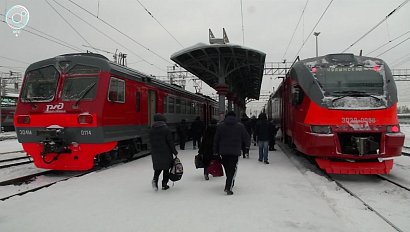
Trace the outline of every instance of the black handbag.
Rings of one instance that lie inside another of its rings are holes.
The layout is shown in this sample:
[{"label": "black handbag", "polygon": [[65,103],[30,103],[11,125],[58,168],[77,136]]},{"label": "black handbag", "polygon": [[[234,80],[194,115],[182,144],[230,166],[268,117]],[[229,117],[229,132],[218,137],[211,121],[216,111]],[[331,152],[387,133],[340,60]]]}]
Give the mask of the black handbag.
[{"label": "black handbag", "polygon": [[196,155],[194,160],[195,166],[197,169],[200,168],[204,168],[204,164],[202,155],[198,154],[199,155]]}]

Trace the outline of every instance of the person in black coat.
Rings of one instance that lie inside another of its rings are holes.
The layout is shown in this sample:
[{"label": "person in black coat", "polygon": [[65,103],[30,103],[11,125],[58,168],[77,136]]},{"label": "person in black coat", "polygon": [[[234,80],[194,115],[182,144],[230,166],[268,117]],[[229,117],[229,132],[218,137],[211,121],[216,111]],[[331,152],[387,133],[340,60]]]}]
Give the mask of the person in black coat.
[{"label": "person in black coat", "polygon": [[171,132],[166,123],[165,117],[161,114],[154,114],[154,122],[150,131],[149,135],[151,146],[151,154],[154,172],[154,176],[152,182],[153,187],[157,192],[158,188],[158,184],[159,176],[163,171],[162,188],[163,190],[167,190],[169,188],[168,184],[169,178],[169,170],[172,165],[173,159],[173,155],[177,155],[178,153],[175,148],[175,146]]},{"label": "person in black coat", "polygon": [[229,195],[233,194],[232,188],[234,184],[237,168],[238,158],[241,154],[243,144],[248,148],[250,144],[250,137],[243,124],[239,123],[234,112],[231,111],[227,113],[223,123],[220,124],[217,128],[214,139],[213,148],[214,154],[221,155],[222,159],[222,163],[224,167],[226,175],[226,180],[225,187],[224,191]]},{"label": "person in black coat", "polygon": [[[248,132],[249,136],[250,137],[252,133],[252,127],[251,122],[249,118],[246,114],[247,113],[243,113],[241,118],[241,122],[245,127],[246,131]],[[249,147],[242,146],[242,152],[243,158],[249,158]]]},{"label": "person in black coat", "polygon": [[270,124],[267,119],[266,113],[262,113],[258,116],[258,120],[255,131],[258,143],[259,149],[259,159],[258,159],[261,163],[262,161],[266,164],[269,164],[268,157],[268,149],[269,143],[271,136],[272,128]]},{"label": "person in black coat", "polygon": [[195,121],[193,122],[191,126],[191,130],[193,141],[193,149],[196,149],[196,144],[198,144],[198,148],[200,148],[201,138],[203,134],[204,128],[204,124],[201,120],[199,116],[197,116]]},{"label": "person in black coat", "polygon": [[185,145],[188,135],[188,130],[189,132],[188,126],[185,119],[182,119],[180,123],[177,126],[177,131],[179,142],[180,149],[183,150],[185,149]]},{"label": "person in black coat", "polygon": [[204,176],[205,180],[209,180],[209,175],[208,168],[211,160],[216,159],[219,157],[213,155],[213,147],[214,137],[216,130],[217,124],[217,120],[215,119],[211,119],[211,121],[207,129],[205,130],[202,142],[202,144],[198,152],[202,157],[204,166]]}]

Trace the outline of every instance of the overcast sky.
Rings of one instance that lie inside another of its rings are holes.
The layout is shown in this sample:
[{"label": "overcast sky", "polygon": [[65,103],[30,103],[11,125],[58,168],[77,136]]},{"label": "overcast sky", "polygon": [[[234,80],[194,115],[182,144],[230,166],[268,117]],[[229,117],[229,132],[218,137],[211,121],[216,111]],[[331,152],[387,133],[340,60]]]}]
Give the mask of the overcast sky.
[{"label": "overcast sky", "polygon": [[[1,20],[10,8],[16,5],[22,5],[28,9],[30,16],[26,29],[45,37],[40,31],[60,40],[63,46],[22,30],[17,37],[6,23],[0,22],[0,67],[0,71],[16,70],[23,71],[30,63],[62,54],[90,50],[94,51],[90,46],[100,49],[100,53],[110,58],[115,51],[128,54],[128,65],[145,73],[165,77],[167,66],[174,65],[169,56],[176,52],[199,42],[208,43],[208,28],[212,29],[216,37],[222,37],[222,28],[226,29],[230,42],[259,50],[267,54],[266,62],[293,61],[298,54],[302,58],[315,57],[315,36],[308,37],[312,31],[321,32],[318,37],[319,55],[342,52],[382,20],[406,0],[309,0],[306,5],[307,0],[242,0],[243,26],[241,18],[241,0],[123,0],[119,1],[107,0],[48,0],[49,4],[44,0],[2,0],[0,4]],[[346,51],[358,54],[361,48],[365,55],[385,44],[382,48],[370,54],[383,59],[393,68],[410,68],[410,38],[410,33],[404,34],[410,30],[410,4],[406,4],[393,14],[372,32]],[[262,84],[262,94],[268,94],[279,82],[276,77],[266,76]],[[400,91],[399,100],[410,102],[410,92],[405,94]],[[66,10],[62,6],[93,26],[88,25]],[[104,24],[101,19],[123,33],[123,34]],[[297,28],[296,27],[305,5],[306,8]],[[209,94],[213,92],[204,87],[203,92]],[[400,85],[409,87],[407,82],[401,82]],[[385,53],[385,51],[397,45],[397,47]],[[93,28],[95,27],[106,35],[102,34]],[[328,7],[320,22],[319,19]],[[74,27],[81,36],[69,26]],[[148,14],[144,7],[154,16]],[[193,85],[189,81],[186,86]]]}]

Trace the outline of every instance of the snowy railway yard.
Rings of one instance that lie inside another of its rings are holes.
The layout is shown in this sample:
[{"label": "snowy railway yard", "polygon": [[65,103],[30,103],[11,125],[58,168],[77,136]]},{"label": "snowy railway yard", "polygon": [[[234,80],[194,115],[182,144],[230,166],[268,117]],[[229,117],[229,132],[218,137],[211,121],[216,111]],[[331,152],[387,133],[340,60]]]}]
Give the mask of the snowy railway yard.
[{"label": "snowy railway yard", "polygon": [[[212,178],[208,181],[203,180],[202,169],[195,169],[193,161],[197,151],[191,149],[193,144],[187,143],[187,150],[179,151],[179,156],[184,165],[184,178],[166,191],[153,192],[150,182],[153,173],[150,156],[130,162],[85,173],[73,172],[49,172],[41,175],[44,170],[35,168],[32,163],[0,169],[0,182],[27,175],[36,175],[15,185],[5,184],[0,186],[0,231],[207,231],[366,231],[410,231],[410,222],[408,218],[410,214],[410,156],[402,156],[396,159],[390,175],[326,175],[305,159],[284,148],[269,152],[269,165],[257,162],[257,148],[252,146],[249,159],[240,158],[233,196],[226,196],[223,190],[225,177]],[[24,156],[19,143],[8,133],[8,139],[0,141],[0,160]],[[410,125],[402,125],[403,132],[410,135]],[[410,147],[410,140],[406,137],[406,145]]]}]

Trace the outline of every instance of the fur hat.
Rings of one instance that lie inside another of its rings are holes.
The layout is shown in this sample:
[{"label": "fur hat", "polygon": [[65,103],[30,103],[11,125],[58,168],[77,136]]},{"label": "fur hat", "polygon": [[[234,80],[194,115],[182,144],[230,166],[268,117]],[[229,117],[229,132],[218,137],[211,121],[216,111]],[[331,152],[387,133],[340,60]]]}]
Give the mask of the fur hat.
[{"label": "fur hat", "polygon": [[166,122],[166,119],[162,114],[158,113],[154,115],[154,119],[155,123],[157,121],[162,121]]}]

